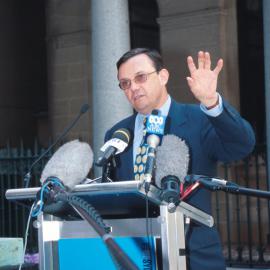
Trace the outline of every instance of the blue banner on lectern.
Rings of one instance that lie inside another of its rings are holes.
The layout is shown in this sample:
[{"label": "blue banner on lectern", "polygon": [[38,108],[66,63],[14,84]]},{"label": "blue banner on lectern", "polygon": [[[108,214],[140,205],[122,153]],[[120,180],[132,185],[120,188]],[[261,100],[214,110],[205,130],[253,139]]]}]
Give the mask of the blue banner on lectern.
[{"label": "blue banner on lectern", "polygon": [[[117,269],[110,254],[103,241],[99,238],[89,238],[85,239],[61,239],[58,241],[59,263],[59,270],[72,270],[76,269],[85,270],[117,270]],[[154,239],[153,237],[114,237],[114,240],[131,259],[136,264],[140,270],[156,270],[156,264]],[[149,241],[151,248],[151,257],[149,250]]]}]

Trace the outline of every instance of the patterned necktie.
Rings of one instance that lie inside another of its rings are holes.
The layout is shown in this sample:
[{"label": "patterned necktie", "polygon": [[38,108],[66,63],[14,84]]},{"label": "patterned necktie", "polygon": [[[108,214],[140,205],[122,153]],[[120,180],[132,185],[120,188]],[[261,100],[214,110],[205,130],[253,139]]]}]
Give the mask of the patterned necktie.
[{"label": "patterned necktie", "polygon": [[144,173],[145,165],[147,158],[147,154],[148,146],[145,139],[146,139],[146,122],[147,118],[145,117],[143,121],[144,126],[143,133],[143,137],[140,145],[137,150],[136,155],[134,166],[134,179],[137,180],[141,180],[141,182],[144,178]]}]

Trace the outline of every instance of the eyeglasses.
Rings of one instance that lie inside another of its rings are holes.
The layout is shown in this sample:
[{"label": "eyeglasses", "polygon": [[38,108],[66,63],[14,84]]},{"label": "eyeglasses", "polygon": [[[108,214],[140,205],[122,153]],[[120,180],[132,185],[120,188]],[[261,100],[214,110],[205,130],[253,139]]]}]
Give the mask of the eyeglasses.
[{"label": "eyeglasses", "polygon": [[156,69],[155,71],[148,73],[141,73],[136,75],[133,80],[129,79],[124,79],[119,81],[119,86],[122,90],[126,90],[130,88],[131,86],[131,81],[133,81],[137,84],[141,84],[146,82],[148,78],[148,76],[156,72],[158,72]]}]

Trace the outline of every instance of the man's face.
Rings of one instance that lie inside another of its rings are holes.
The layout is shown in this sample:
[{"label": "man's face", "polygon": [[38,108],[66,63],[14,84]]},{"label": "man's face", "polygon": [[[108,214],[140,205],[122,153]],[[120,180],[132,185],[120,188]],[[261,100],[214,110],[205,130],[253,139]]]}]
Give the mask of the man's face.
[{"label": "man's face", "polygon": [[[168,80],[169,75],[167,70],[163,69],[158,72],[154,72],[155,68],[151,60],[146,54],[140,54],[131,58],[121,65],[118,71],[118,81],[131,80],[131,84],[129,88],[124,91],[127,98],[135,110],[143,114],[149,114],[154,109],[158,109],[165,103],[167,99],[167,95],[166,84]],[[146,81],[142,83],[134,81],[135,76],[140,74],[149,74]]]}]

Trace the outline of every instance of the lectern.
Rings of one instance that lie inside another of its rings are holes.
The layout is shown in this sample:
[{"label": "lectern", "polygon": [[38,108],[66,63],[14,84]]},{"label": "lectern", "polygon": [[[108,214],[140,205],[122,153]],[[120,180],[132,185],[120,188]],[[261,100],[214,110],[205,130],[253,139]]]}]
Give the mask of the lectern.
[{"label": "lectern", "polygon": [[[147,236],[146,229],[146,195],[143,187],[140,181],[124,181],[119,182],[77,185],[72,193],[82,198],[95,207],[111,230],[111,234],[115,239],[122,238],[144,238]],[[161,190],[151,185],[150,190],[147,195],[149,204],[149,218],[147,221],[150,228],[149,233],[151,238],[155,243],[153,251],[154,257],[156,261],[156,269],[161,270],[185,270],[186,266],[184,225],[184,215],[195,219],[209,226],[213,223],[211,217],[183,202],[180,203],[173,212],[169,212],[167,204],[159,199]],[[80,219],[74,210],[68,204],[60,202],[54,205],[50,205],[46,206],[43,213],[39,215],[37,221],[40,261],[40,270],[54,270],[61,269],[61,263],[65,258],[62,257],[59,247],[65,240],[72,239],[97,239],[98,235],[90,226],[86,221]],[[6,191],[6,197],[8,200],[15,201],[22,203],[28,203],[35,200],[36,195],[40,188],[26,188],[24,189],[11,189]],[[73,252],[77,249],[76,245],[73,245]],[[97,252],[96,256],[100,256]]]}]

